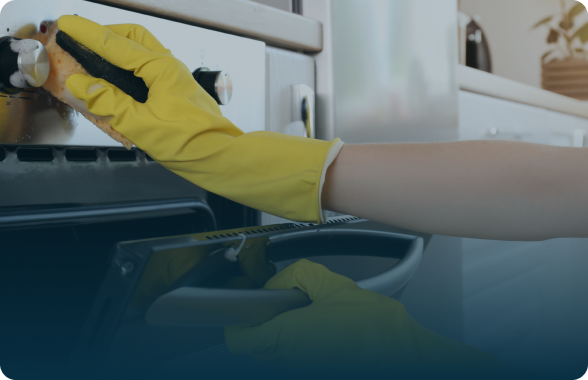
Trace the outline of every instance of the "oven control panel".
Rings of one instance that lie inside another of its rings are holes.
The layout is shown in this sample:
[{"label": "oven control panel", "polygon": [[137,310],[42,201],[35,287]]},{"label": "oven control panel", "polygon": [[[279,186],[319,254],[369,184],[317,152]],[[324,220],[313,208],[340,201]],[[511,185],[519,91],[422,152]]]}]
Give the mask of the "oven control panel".
[{"label": "oven control panel", "polygon": [[[42,0],[14,0],[4,6],[0,14],[0,37],[30,38],[41,31],[48,23],[56,20],[62,15],[75,14],[104,25],[130,23],[142,25],[151,31],[161,43],[194,72],[194,77],[219,104],[224,115],[245,132],[264,130],[266,123],[266,75],[265,44],[261,42],[112,7],[78,0],[62,0],[58,2]],[[42,89],[30,87],[15,93],[0,93],[0,144],[117,147],[121,146],[83,117]]]}]

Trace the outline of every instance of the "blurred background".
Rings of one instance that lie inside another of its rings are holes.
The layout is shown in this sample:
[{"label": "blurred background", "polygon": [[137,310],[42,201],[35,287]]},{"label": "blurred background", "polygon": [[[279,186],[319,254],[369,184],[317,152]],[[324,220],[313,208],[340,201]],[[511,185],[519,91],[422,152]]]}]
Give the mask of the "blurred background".
[{"label": "blurred background", "polygon": [[[585,48],[588,41],[588,14],[582,4],[574,0],[459,0],[459,11],[470,17],[481,27],[490,51],[493,74],[536,87],[542,87],[542,73],[551,76],[551,81],[544,84],[547,89],[583,99],[588,99],[588,74],[588,62]],[[567,71],[567,75],[562,73],[546,73],[542,69],[543,64],[554,65],[561,70]],[[571,39],[571,52],[567,45],[567,37]],[[567,67],[562,67],[562,63],[568,63]]]},{"label": "blurred background", "polygon": [[[466,65],[465,46],[469,41],[470,51],[470,61],[468,65],[528,85],[549,90],[583,100],[588,99],[588,56],[585,51],[577,51],[577,49],[586,49],[588,40],[588,14],[582,4],[574,0],[458,0],[460,16],[460,39],[461,63]],[[253,0],[260,3],[295,13],[302,13],[302,2],[289,0]],[[568,74],[555,73],[556,78],[542,87],[543,63],[550,63],[560,69],[564,69]],[[572,54],[569,54],[565,34],[572,39]],[[558,63],[564,61],[573,61],[563,67],[558,67]],[[478,58],[472,57],[472,50],[479,50]],[[481,45],[484,47],[476,49],[475,45]],[[549,21],[538,24],[550,17]],[[475,34],[478,28],[482,33]]]}]

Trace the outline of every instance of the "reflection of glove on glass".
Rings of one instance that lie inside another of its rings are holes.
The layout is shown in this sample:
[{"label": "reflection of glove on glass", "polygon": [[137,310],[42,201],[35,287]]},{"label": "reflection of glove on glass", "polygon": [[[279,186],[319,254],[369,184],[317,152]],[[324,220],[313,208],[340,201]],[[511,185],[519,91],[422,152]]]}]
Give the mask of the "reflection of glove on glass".
[{"label": "reflection of glove on glass", "polygon": [[[224,256],[225,249],[239,247],[240,241],[234,241],[229,243],[215,244],[177,248],[168,250],[160,250],[153,252],[145,269],[142,274],[131,300],[131,305],[136,311],[146,310],[157,298],[170,291],[177,281],[194,268],[201,266],[206,266],[212,254]],[[249,237],[239,253],[237,262],[231,264],[227,259],[225,267],[212,274],[212,281],[220,280],[217,286],[229,288],[241,288],[256,289],[264,286],[268,279],[275,274],[275,265],[268,260],[267,250],[270,238],[266,237]],[[190,236],[197,241],[208,241],[207,237],[211,233],[201,233]],[[238,229],[236,230],[216,231],[215,234],[234,235],[242,231]]]},{"label": "reflection of glove on glass", "polygon": [[342,144],[338,140],[327,142],[261,131],[245,134],[222,115],[218,105],[194,80],[189,69],[172,55],[152,34],[142,27],[136,25],[102,26],[78,16],[63,16],[58,20],[60,29],[116,66],[132,71],[144,80],[149,90],[147,103],[140,103],[106,81],[79,74],[73,75],[66,82],[67,88],[78,98],[85,100],[88,110],[98,116],[108,117],[110,125],[165,167],[205,189],[250,207],[293,220],[318,222],[322,220],[320,194],[326,168],[335,158]]},{"label": "reflection of glove on glass", "polygon": [[145,310],[159,297],[171,290],[172,284],[191,269],[204,261],[212,251],[212,247],[203,247],[191,248],[193,247],[176,249],[170,252],[166,251],[157,251],[152,254],[133,295],[131,301],[131,305],[136,311]]},{"label": "reflection of glove on glass", "polygon": [[329,271],[321,265],[304,260],[300,260],[269,280],[264,288],[281,289],[299,288],[308,294],[314,302],[307,307],[286,312],[257,327],[227,327],[224,332],[229,351],[238,354],[249,354],[259,361],[281,369],[280,373],[288,372],[319,373],[350,375],[382,374],[389,378],[393,375],[413,376],[428,376],[432,374],[472,379],[489,378],[524,378],[524,372],[476,349],[440,336],[422,327],[408,315],[403,305],[395,300],[358,287],[352,280]]}]

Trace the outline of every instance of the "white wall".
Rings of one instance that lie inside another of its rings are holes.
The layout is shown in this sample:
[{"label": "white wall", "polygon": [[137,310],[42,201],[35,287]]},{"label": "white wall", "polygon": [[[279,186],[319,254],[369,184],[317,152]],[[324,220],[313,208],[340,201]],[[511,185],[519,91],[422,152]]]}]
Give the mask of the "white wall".
[{"label": "white wall", "polygon": [[[481,26],[484,30],[489,41],[495,74],[537,87],[541,87],[541,56],[550,49],[546,41],[548,31],[545,27],[530,31],[531,27],[540,20],[550,15],[560,12],[560,0],[461,0],[460,9],[471,16],[477,15],[481,17]],[[577,21],[588,22],[588,13],[578,16]],[[566,0],[568,9],[574,4],[576,0]]]}]

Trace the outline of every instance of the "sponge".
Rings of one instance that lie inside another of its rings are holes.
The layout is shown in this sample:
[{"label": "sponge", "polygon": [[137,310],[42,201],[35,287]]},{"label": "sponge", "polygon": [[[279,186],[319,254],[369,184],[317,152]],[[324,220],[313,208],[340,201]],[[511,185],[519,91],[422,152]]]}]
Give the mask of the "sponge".
[{"label": "sponge", "polygon": [[104,79],[118,87],[139,102],[146,102],[149,90],[142,78],[136,77],[132,71],[124,70],[112,64],[79,43],[58,28],[57,23],[53,23],[50,29],[44,33],[40,32],[32,38],[41,42],[47,51],[51,68],[48,79],[42,87],[58,99],[67,104],[80,113],[116,141],[120,142],[128,149],[133,148],[133,143],[124,136],[112,128],[107,117],[103,117],[90,113],[84,101],[77,98],[68,90],[65,84],[68,77],[75,74],[82,74]]},{"label": "sponge", "polygon": [[114,85],[132,97],[138,102],[144,103],[147,101],[149,89],[142,78],[135,76],[132,71],[125,70],[114,65],[79,43],[62,31],[58,31],[55,38],[57,43],[61,48],[72,56],[91,76],[105,80]]}]

